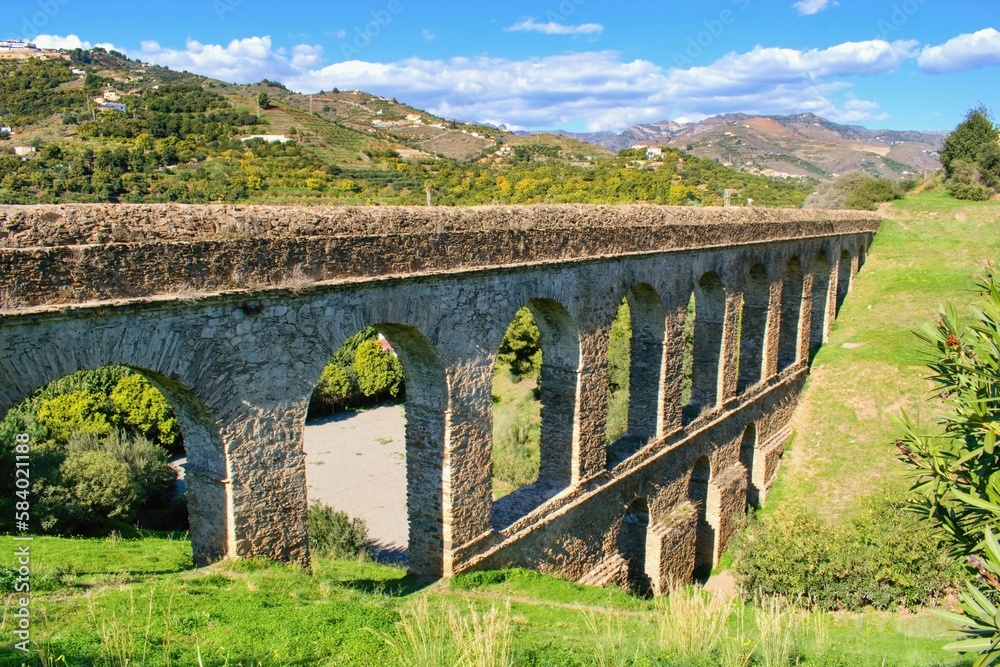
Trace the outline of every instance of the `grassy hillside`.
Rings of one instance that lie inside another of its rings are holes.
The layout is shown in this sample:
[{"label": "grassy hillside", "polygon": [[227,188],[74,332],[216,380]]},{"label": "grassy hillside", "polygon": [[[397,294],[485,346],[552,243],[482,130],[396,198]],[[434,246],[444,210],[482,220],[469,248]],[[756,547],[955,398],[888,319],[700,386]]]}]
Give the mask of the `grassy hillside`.
[{"label": "grassy hillside", "polygon": [[[13,136],[0,136],[0,203],[123,202],[219,202],[389,205],[425,203],[428,188],[436,205],[560,203],[648,203],[690,205],[721,205],[725,189],[736,189],[760,206],[801,206],[812,184],[753,176],[677,151],[667,151],[662,160],[648,161],[644,151],[624,151],[617,155],[569,138],[542,134],[526,138],[491,127],[448,121],[398,102],[356,91],[300,95],[268,80],[252,85],[236,85],[147,65],[100,49],[72,53],[72,59],[3,61],[0,67],[0,124],[13,126]],[[278,135],[285,143],[245,140],[252,135]],[[32,155],[15,155],[15,147],[37,149]],[[107,103],[125,104],[125,111],[100,106]]]},{"label": "grassy hillside", "polygon": [[795,419],[793,441],[768,504],[795,504],[813,508],[831,519],[850,509],[854,499],[884,487],[906,487],[894,444],[897,434],[889,418],[905,410],[931,424],[934,418],[922,354],[912,331],[935,317],[940,303],[967,304],[973,302],[972,277],[986,260],[1000,258],[1000,202],[969,203],[957,201],[936,189],[882,207],[884,222],[873,243],[868,258],[833,327],[829,342],[818,351]]}]

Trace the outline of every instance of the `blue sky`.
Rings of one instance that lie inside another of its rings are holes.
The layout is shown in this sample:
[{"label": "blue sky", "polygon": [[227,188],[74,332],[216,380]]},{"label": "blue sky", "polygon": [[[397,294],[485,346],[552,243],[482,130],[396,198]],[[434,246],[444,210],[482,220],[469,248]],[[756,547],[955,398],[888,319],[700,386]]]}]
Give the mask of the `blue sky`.
[{"label": "blue sky", "polygon": [[8,0],[5,21],[8,37],[30,38],[45,46],[108,45],[144,60],[241,83],[273,79],[301,92],[352,88],[392,97],[447,117],[507,124],[516,129],[620,130],[633,123],[663,120],[696,120],[720,113],[817,113],[834,121],[898,129],[940,130],[954,128],[968,108],[979,103],[1000,110],[1000,0],[722,0],[649,2],[585,0],[488,3],[397,0],[278,3],[253,0],[174,0],[170,3],[88,2],[81,0]]}]

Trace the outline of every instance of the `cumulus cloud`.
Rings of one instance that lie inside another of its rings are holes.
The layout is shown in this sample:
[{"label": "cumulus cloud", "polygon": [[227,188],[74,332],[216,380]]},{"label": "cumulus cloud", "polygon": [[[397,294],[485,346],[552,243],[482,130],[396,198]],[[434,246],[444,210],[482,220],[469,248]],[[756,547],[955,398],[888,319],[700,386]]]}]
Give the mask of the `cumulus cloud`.
[{"label": "cumulus cloud", "polygon": [[833,6],[837,6],[838,2],[831,0],[800,0],[793,4],[793,8],[801,15],[813,15]]},{"label": "cumulus cloud", "polygon": [[601,24],[593,23],[587,23],[576,25],[570,25],[552,21],[543,23],[538,22],[531,18],[527,18],[504,29],[507,31],[518,32],[537,32],[548,35],[596,35],[602,33],[604,28]]},{"label": "cumulus cloud", "polygon": [[30,41],[40,48],[45,49],[65,49],[69,50],[78,48],[83,49],[89,49],[96,45],[106,49],[115,49],[114,45],[108,43],[92,44],[91,42],[83,40],[75,34],[63,36],[44,34],[40,34]]},{"label": "cumulus cloud", "polygon": [[918,63],[924,72],[932,74],[944,74],[976,69],[989,66],[1000,65],[1000,32],[993,28],[987,28],[977,32],[960,35],[940,45],[924,47],[919,55]]},{"label": "cumulus cloud", "polygon": [[374,94],[395,97],[443,117],[503,124],[514,129],[558,128],[602,130],[621,129],[633,123],[672,119],[695,120],[721,113],[736,112],[782,114],[810,111],[839,122],[859,122],[885,118],[875,101],[855,99],[845,78],[889,73],[919,53],[916,42],[878,40],[842,43],[825,49],[804,50],[757,47],[745,53],[731,53],[706,66],[670,69],[644,59],[625,60],[617,51],[589,51],[520,59],[481,56],[444,59],[413,58],[386,63],[351,60],[325,65],[322,47],[300,44],[285,53],[266,36],[234,40],[227,45],[205,44],[190,39],[183,49],[165,47],[154,41],[143,42],[139,51],[127,54],[146,61],[238,83],[251,83],[268,77],[306,94],[336,88],[365,90]]}]

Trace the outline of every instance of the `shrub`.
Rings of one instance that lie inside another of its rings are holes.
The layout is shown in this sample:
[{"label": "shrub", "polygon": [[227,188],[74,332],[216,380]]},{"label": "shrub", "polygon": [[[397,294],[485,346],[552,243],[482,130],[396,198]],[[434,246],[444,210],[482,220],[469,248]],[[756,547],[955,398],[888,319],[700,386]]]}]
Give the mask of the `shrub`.
[{"label": "shrub", "polygon": [[308,512],[310,550],[314,556],[342,559],[370,559],[373,554],[368,542],[367,527],[365,521],[359,518],[352,519],[344,512],[335,509],[318,501],[314,501],[310,506]]},{"label": "shrub", "polygon": [[140,495],[138,485],[131,479],[129,467],[125,462],[118,460],[110,453],[96,450],[70,454],[60,468],[60,474],[70,497],[66,512],[71,518],[97,524],[102,517],[130,522],[134,518],[138,499]]},{"label": "shrub", "polygon": [[106,397],[84,390],[50,398],[41,403],[37,413],[37,422],[49,430],[53,438],[65,442],[75,433],[91,434],[100,436],[109,434],[113,428],[108,417],[108,408]]},{"label": "shrub", "polygon": [[887,609],[925,604],[943,594],[958,578],[959,570],[940,547],[936,535],[916,517],[904,511],[905,500],[894,496],[877,496],[861,502],[854,517],[848,522],[831,525],[811,512],[796,508],[784,508],[752,520],[734,548],[737,576],[745,590],[792,599],[801,598],[807,605],[828,610],[856,610],[868,607]]},{"label": "shrub", "polygon": [[1000,663],[1000,616],[995,605],[1000,599],[1000,544],[995,537],[1000,531],[1000,495],[997,490],[1000,473],[1000,448],[998,444],[1000,405],[1000,272],[989,264],[975,285],[981,297],[969,317],[963,317],[953,306],[942,308],[937,323],[928,323],[917,334],[931,354],[928,364],[937,395],[947,405],[935,433],[929,433],[904,415],[897,422],[903,435],[895,442],[914,479],[912,508],[951,548],[952,555],[968,563],[966,587],[961,596],[961,614],[946,614],[961,627],[964,639],[944,647],[951,651],[980,653],[974,664],[979,667]]},{"label": "shrub", "polygon": [[401,364],[393,353],[383,349],[378,339],[371,339],[365,341],[358,346],[352,366],[357,376],[358,387],[364,396],[375,397],[385,395],[396,397],[401,391],[403,380],[403,370]]},{"label": "shrub", "polygon": [[885,179],[875,178],[862,172],[850,172],[820,186],[815,193],[808,197],[804,206],[806,208],[842,209],[875,210],[879,203],[899,199],[903,193],[902,187],[893,182]]},{"label": "shrub", "polygon": [[990,190],[983,186],[979,185],[964,183],[953,183],[949,189],[950,194],[957,199],[975,201],[985,201],[989,199],[991,195]]},{"label": "shrub", "polygon": [[169,448],[180,442],[180,426],[169,404],[161,393],[157,390],[141,375],[134,373],[122,378],[110,393],[110,399],[120,423],[132,429],[138,434]]}]

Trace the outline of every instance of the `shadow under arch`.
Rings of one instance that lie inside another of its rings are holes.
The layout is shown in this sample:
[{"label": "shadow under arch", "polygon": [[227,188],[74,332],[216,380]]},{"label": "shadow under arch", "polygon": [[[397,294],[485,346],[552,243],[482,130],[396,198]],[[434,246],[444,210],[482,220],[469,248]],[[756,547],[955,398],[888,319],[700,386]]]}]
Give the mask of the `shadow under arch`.
[{"label": "shadow under arch", "polygon": [[568,487],[572,480],[572,467],[579,437],[577,420],[579,397],[580,359],[580,337],[578,327],[565,307],[556,300],[545,298],[534,298],[525,303],[539,331],[541,352],[541,368],[538,391],[541,404],[540,418],[539,469],[537,481],[515,490],[494,502],[492,522],[495,531],[507,527]]},{"label": "shadow under arch", "polygon": [[712,476],[711,462],[707,456],[701,456],[695,463],[690,478],[688,491],[689,499],[695,506],[697,514],[695,545],[695,562],[694,575],[697,580],[707,578],[715,565],[716,529],[718,508],[714,506],[716,502],[711,490]]},{"label": "shadow under arch", "polygon": [[191,388],[158,372],[117,359],[106,359],[107,363],[94,363],[55,370],[41,368],[42,373],[32,376],[29,387],[19,387],[15,394],[0,403],[0,416],[5,414],[18,403],[55,380],[77,372],[88,371],[111,366],[123,366],[141,375],[160,391],[173,410],[181,429],[187,461],[185,467],[185,482],[189,520],[189,533],[195,566],[203,566],[227,557],[235,557],[235,538],[231,521],[233,500],[226,452],[214,418],[209,408]]},{"label": "shadow under arch", "polygon": [[646,598],[653,594],[653,585],[652,580],[647,570],[647,563],[650,517],[649,509],[646,501],[639,497],[629,505],[622,519],[617,542],[618,551],[628,564],[627,580],[629,591]]},{"label": "shadow under arch", "polygon": [[755,483],[757,444],[757,429],[755,423],[751,422],[746,427],[741,439],[739,454],[739,460],[746,470],[747,478],[747,491],[746,502],[747,508],[759,506],[760,500],[760,489]]},{"label": "shadow under arch", "polygon": [[770,303],[770,285],[766,269],[759,262],[752,266],[747,275],[747,284],[744,290],[739,355],[738,393],[744,393],[751,387],[759,383],[763,376],[765,342],[767,338],[767,328]]},{"label": "shadow under arch", "polygon": [[835,312],[839,316],[841,308],[851,288],[853,276],[852,271],[853,259],[851,254],[847,249],[843,249],[840,255],[838,271],[836,302],[836,308]]},{"label": "shadow under arch", "polygon": [[406,505],[408,532],[406,552],[393,555],[406,560],[410,573],[428,577],[441,577],[444,572],[444,558],[447,541],[444,518],[444,472],[446,443],[450,420],[450,399],[449,384],[443,363],[435,347],[425,335],[411,326],[389,322],[378,322],[370,326],[386,339],[402,365],[405,390],[405,433]]},{"label": "shadow under arch", "polygon": [[820,251],[817,256],[813,273],[813,284],[810,335],[810,351],[816,351],[827,339],[831,274],[831,264],[825,251]]},{"label": "shadow under arch", "polygon": [[[627,384],[628,401],[624,436],[616,441],[608,443],[607,467],[612,468],[633,454],[664,430],[663,421],[664,390],[666,313],[662,300],[654,287],[647,283],[638,283],[626,292],[624,299],[628,306],[631,335],[629,341]],[[611,397],[609,392],[609,408],[611,403]]]},{"label": "shadow under arch", "polygon": [[718,274],[710,271],[701,276],[693,290],[694,320],[691,348],[691,390],[689,403],[683,407],[683,422],[688,423],[695,419],[703,412],[714,408],[718,403],[721,384],[721,357],[725,326],[726,290]]},{"label": "shadow under arch", "polygon": [[793,365],[798,361],[800,344],[800,335],[802,324],[804,289],[804,275],[801,263],[798,258],[792,257],[786,266],[782,287],[779,336],[778,367],[779,372]]}]

